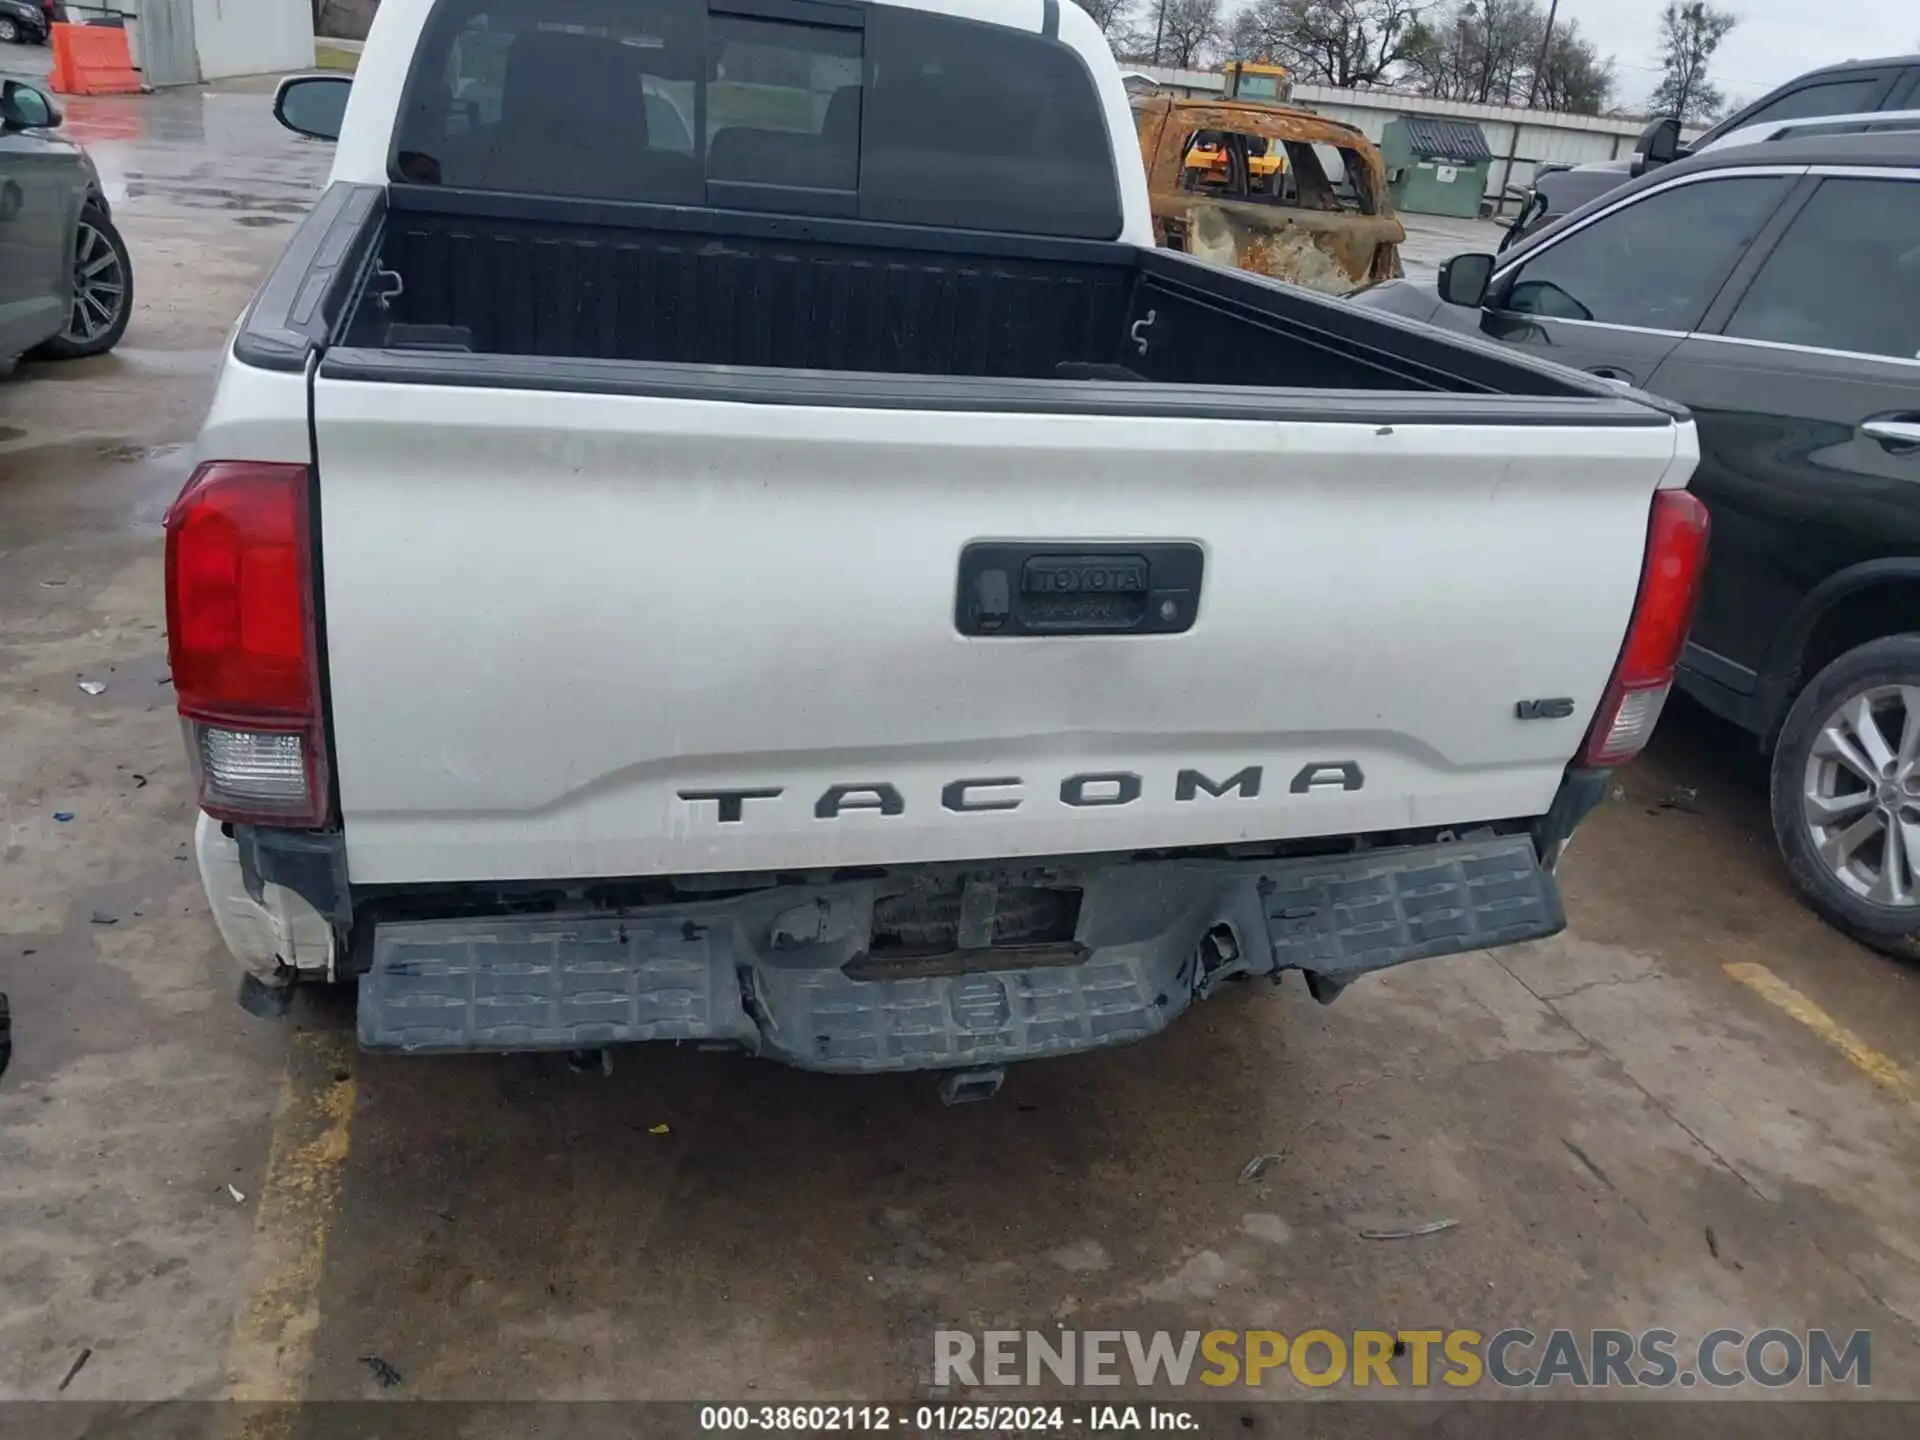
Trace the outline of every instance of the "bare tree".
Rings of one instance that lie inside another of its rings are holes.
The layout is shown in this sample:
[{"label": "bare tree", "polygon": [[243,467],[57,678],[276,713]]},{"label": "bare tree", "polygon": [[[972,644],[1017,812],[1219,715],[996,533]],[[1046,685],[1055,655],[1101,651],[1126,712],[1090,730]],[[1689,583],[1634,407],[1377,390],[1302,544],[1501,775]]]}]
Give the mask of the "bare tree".
[{"label": "bare tree", "polygon": [[1738,17],[1729,11],[1718,10],[1700,0],[1669,0],[1659,22],[1661,80],[1649,102],[1652,113],[1677,117],[1682,126],[1714,119],[1721,111],[1725,100],[1721,90],[1707,78],[1708,64],[1726,36],[1738,22]]},{"label": "bare tree", "polygon": [[1614,85],[1611,60],[1601,60],[1592,42],[1579,35],[1577,21],[1558,22],[1548,34],[1548,17],[1536,0],[1462,0],[1448,8],[1431,11],[1420,21],[1406,57],[1408,74],[1424,92],[1439,98],[1508,105],[1532,103],[1541,108],[1591,114],[1603,108]]},{"label": "bare tree", "polygon": [[1134,21],[1137,0],[1075,0],[1100,28],[1117,55],[1134,49],[1137,38]]},{"label": "bare tree", "polygon": [[1557,27],[1550,38],[1544,64],[1540,70],[1534,103],[1539,109],[1596,116],[1608,106],[1617,81],[1611,57],[1601,59],[1593,42],[1578,34],[1577,21],[1569,21],[1562,27]]},{"label": "bare tree", "polygon": [[1406,59],[1422,90],[1438,98],[1496,104],[1518,104],[1528,92],[1533,62],[1539,52],[1545,20],[1534,0],[1464,0],[1449,10],[1434,15],[1419,26]]},{"label": "bare tree", "polygon": [[1165,0],[1159,11],[1156,28],[1159,36],[1156,57],[1159,63],[1182,68],[1193,67],[1212,57],[1216,44],[1225,34],[1221,0]]},{"label": "bare tree", "polygon": [[1421,0],[1257,0],[1237,16],[1228,31],[1234,55],[1248,59],[1268,57],[1289,67],[1300,80],[1346,88],[1381,83],[1404,59],[1422,7]]}]

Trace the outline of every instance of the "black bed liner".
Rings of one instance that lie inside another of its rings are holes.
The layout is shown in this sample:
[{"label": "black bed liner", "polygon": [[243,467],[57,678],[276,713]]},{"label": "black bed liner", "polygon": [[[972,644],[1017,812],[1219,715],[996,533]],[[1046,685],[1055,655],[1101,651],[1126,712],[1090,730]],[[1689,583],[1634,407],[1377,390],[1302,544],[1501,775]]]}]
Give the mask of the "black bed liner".
[{"label": "black bed liner", "polygon": [[336,378],[673,394],[763,402],[1267,417],[1308,411],[1328,419],[1378,420],[1386,400],[1406,424],[1462,419],[1462,396],[1482,423],[1668,424],[1679,413],[1571,371],[1168,251],[1111,242],[1062,240],[693,208],[538,199],[427,188],[335,185],[322,200],[257,299],[235,346],[241,361],[266,368],[298,369],[332,346],[321,373]]}]

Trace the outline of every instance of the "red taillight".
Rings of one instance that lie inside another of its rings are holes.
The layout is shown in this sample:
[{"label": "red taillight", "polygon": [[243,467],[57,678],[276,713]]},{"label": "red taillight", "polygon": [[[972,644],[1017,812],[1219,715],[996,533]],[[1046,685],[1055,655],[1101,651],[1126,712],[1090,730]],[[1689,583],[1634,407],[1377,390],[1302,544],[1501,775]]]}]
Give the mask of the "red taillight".
[{"label": "red taillight", "polygon": [[1665,490],[1655,493],[1639,591],[1624,646],[1585,743],[1582,763],[1593,766],[1616,765],[1634,757],[1650,738],[1669,691],[1690,625],[1706,558],[1710,526],[1707,508],[1687,491]]},{"label": "red taillight", "polygon": [[219,818],[289,825],[322,824],[328,804],[315,637],[308,471],[301,465],[212,461],[196,470],[167,514],[166,580],[170,662],[178,703],[200,779],[202,807]]}]

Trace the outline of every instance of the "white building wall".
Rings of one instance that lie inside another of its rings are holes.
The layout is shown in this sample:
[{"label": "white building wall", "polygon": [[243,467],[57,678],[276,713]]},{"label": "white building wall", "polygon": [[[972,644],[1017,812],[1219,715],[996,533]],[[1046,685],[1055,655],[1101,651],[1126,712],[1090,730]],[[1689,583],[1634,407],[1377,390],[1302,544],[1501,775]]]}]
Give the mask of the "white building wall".
[{"label": "white building wall", "polygon": [[204,81],[234,76],[312,69],[314,58],[311,0],[193,0],[195,40]]}]

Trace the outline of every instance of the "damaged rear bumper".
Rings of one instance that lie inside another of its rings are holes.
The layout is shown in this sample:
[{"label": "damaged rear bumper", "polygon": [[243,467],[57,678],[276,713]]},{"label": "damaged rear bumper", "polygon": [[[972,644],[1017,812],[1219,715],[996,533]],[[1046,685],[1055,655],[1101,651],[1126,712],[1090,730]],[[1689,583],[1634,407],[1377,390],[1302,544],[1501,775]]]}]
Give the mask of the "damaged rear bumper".
[{"label": "damaged rear bumper", "polygon": [[[723,1043],[807,1069],[864,1072],[989,1066],[1128,1043],[1155,1034],[1228,978],[1302,970],[1323,999],[1359,975],[1410,961],[1547,937],[1565,926],[1558,889],[1525,834],[1318,858],[1250,861],[1177,860],[1002,868],[998,873],[967,872],[959,946],[927,954],[874,946],[875,902],[901,893],[901,880],[783,885],[722,899],[628,910],[378,923],[358,992],[358,1038],[367,1049],[419,1052],[569,1050],[651,1040]],[[994,895],[1035,885],[1079,894],[1071,942],[1000,949],[967,942],[992,936]]]}]

